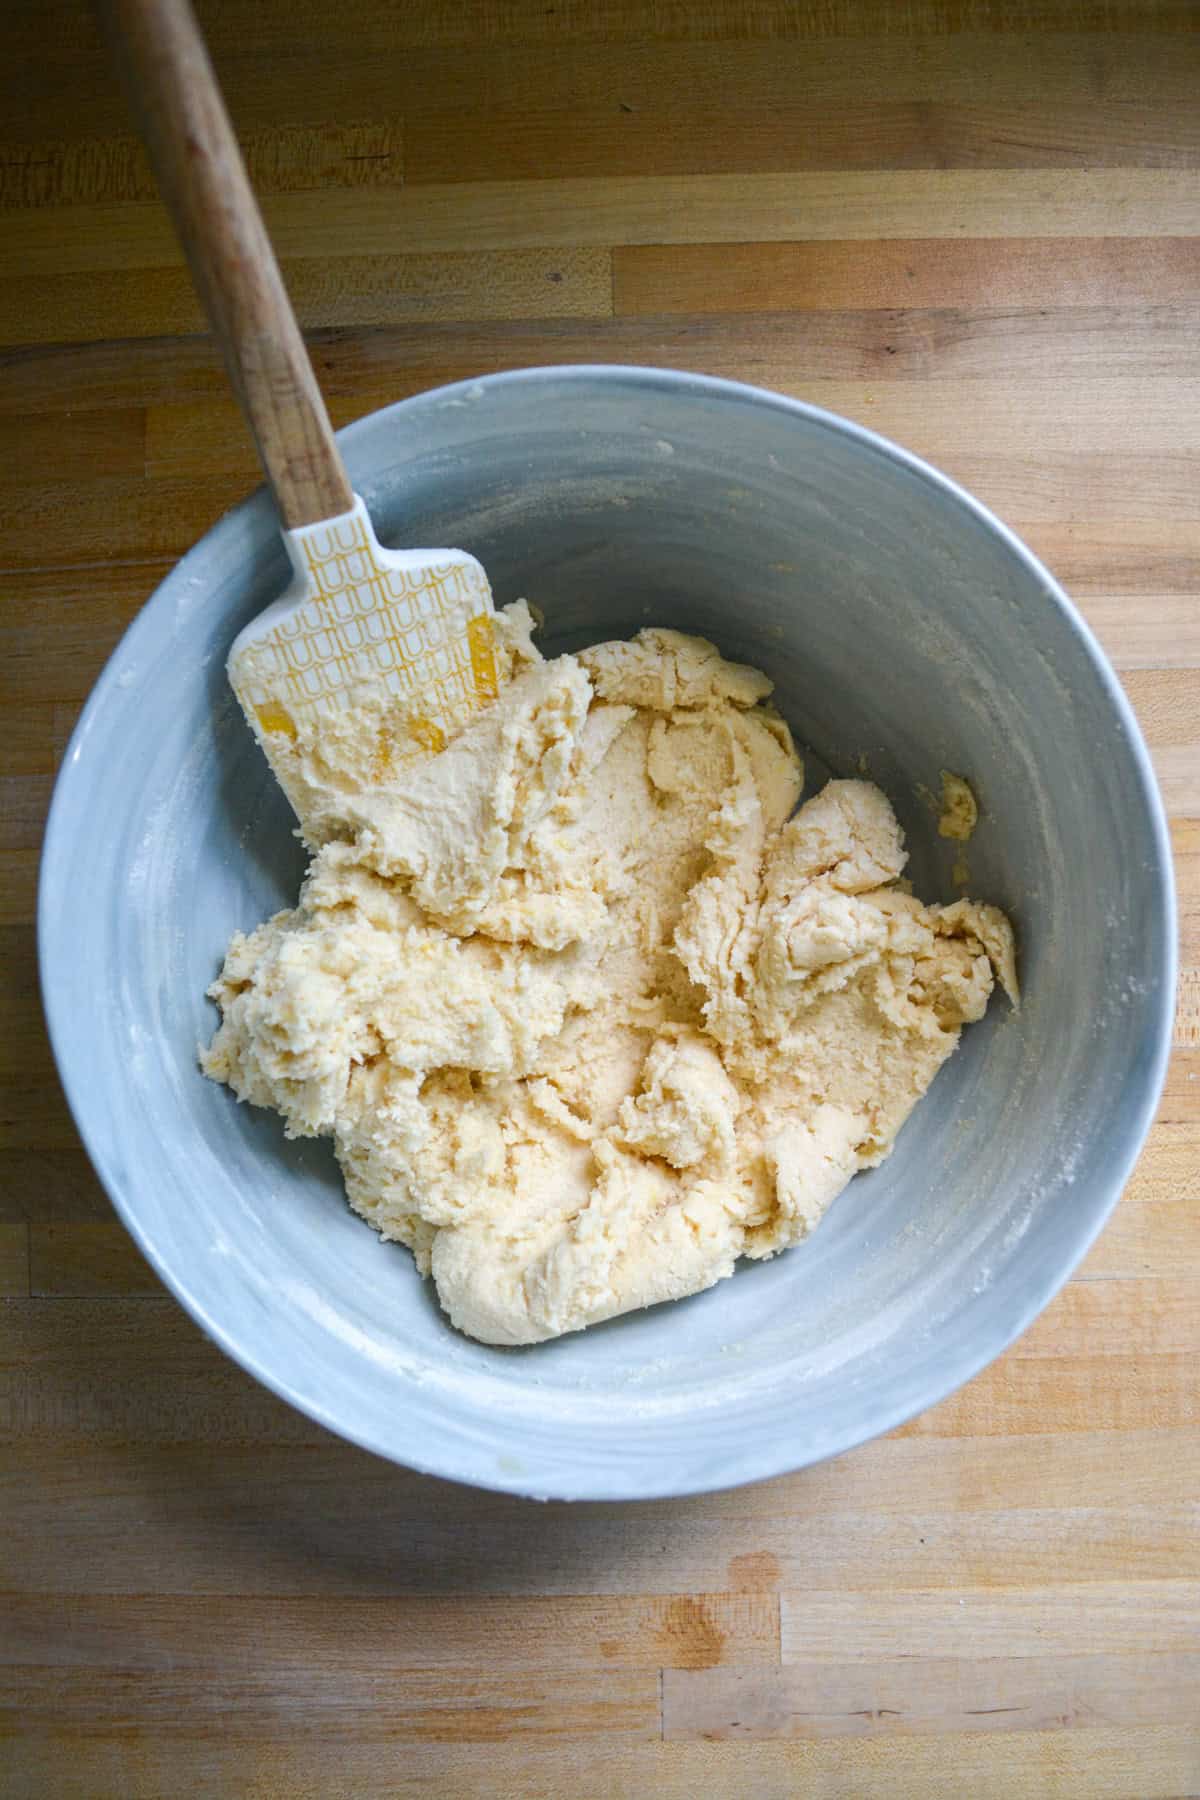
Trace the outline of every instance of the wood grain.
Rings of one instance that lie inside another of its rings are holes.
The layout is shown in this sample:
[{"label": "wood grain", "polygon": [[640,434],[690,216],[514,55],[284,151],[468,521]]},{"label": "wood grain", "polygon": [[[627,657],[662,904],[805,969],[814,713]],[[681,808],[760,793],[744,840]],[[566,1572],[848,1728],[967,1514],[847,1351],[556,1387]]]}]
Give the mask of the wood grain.
[{"label": "wood grain", "polygon": [[397,1470],[323,1433],[225,1359],[169,1296],[115,1218],[78,1142],[46,1045],[35,971],[36,862],[54,774],[83,701],[119,636],[176,558],[257,480],[252,454],[97,34],[77,0],[50,0],[0,17],[0,1166],[0,1785],[13,1796],[440,1795],[535,1799],[894,1794],[900,1800],[1137,1800],[1200,1793],[1200,1387],[1200,126],[1200,20],[1187,0],[427,0],[399,9],[381,0],[198,0],[202,21],[335,424],[434,384],[537,363],[643,362],[749,380],[831,406],[929,455],[1001,513],[1064,582],[1120,672],[1172,811],[1182,971],[1173,1060],[1158,1117],[1118,1211],[1071,1282],[1010,1353],[938,1407],[839,1461],[746,1490],[630,1506],[532,1506]]},{"label": "wood grain", "polygon": [[350,512],[354,497],[333,436],[325,405],[294,316],[190,0],[100,0],[99,9],[114,62],[121,72],[139,120],[156,179],[254,441],[283,523],[293,529]]},{"label": "wood grain", "polygon": [[[331,257],[550,247],[741,243],[749,241],[914,239],[923,237],[1188,238],[1195,233],[1196,179],[1191,171],[1123,168],[1112,174],[1091,169],[1057,171],[1051,181],[1038,172],[962,170],[866,171],[607,177],[416,184],[392,192],[358,187],[339,192],[336,211],[319,191],[266,195],[262,209],[277,252],[283,260],[315,252]],[[180,260],[165,215],[140,202],[101,202],[93,205],[11,211],[4,222],[15,265],[39,276],[169,266]]]},{"label": "wood grain", "polygon": [[779,1600],[773,1595],[557,1598],[528,1603],[516,1597],[484,1598],[470,1612],[451,1598],[371,1598],[347,1601],[338,1615],[320,1597],[265,1599],[252,1617],[230,1597],[90,1596],[82,1600],[52,1596],[14,1596],[0,1666],[8,1670],[34,1665],[63,1670],[120,1671],[131,1675],[171,1669],[182,1674],[230,1662],[244,1668],[301,1674],[314,1663],[394,1679],[494,1661],[507,1678],[548,1668],[578,1676],[616,1670],[698,1669],[779,1662]]},{"label": "wood grain", "polygon": [[1189,1284],[1200,1274],[1200,1248],[1189,1229],[1191,1213],[1200,1195],[1196,1171],[1185,1163],[1182,1180],[1177,1187],[1172,1180],[1172,1197],[1167,1200],[1143,1200],[1138,1205],[1136,1195],[1130,1197],[1130,1203],[1119,1208],[1077,1274],[1076,1281],[1102,1281],[1140,1276],[1186,1277]]},{"label": "wood grain", "polygon": [[[45,1356],[19,1389],[9,1384],[4,1395],[8,1590],[25,1595],[239,1594],[262,1597],[322,1596],[334,1612],[349,1597],[521,1598],[533,1627],[542,1603],[557,1598],[675,1599],[736,1593],[823,1595],[822,1605],[880,1609],[881,1633],[918,1590],[939,1618],[960,1619],[958,1595],[1004,1587],[1031,1638],[1040,1626],[1043,1590],[1065,1613],[1070,1596],[1085,1610],[1103,1588],[1114,1611],[1124,1581],[1132,1629],[1151,1639],[1158,1629],[1141,1607],[1148,1594],[1176,1585],[1181,1633],[1200,1596],[1192,1501],[1173,1499],[1138,1480],[1105,1479],[1112,1504],[1002,1502],[984,1495],[974,1507],[957,1507],[944,1478],[936,1497],[869,1505],[856,1490],[842,1506],[812,1504],[801,1486],[755,1508],[660,1507],[630,1514],[616,1507],[554,1507],[533,1521],[526,1507],[441,1492],[430,1480],[400,1482],[362,1457],[328,1450],[279,1402],[239,1387],[239,1377],[205,1365],[182,1344],[167,1346],[158,1383],[180,1389],[156,1399],[148,1366],[138,1395],[103,1399],[98,1382],[58,1383],[56,1359]],[[876,1458],[879,1472],[944,1468],[973,1469],[979,1446],[968,1433],[956,1434],[952,1456],[941,1439],[923,1443],[924,1459]],[[692,1620],[691,1663],[715,1648],[705,1621],[719,1616],[707,1598],[700,1613],[669,1612],[679,1635]],[[144,1354],[162,1338],[142,1321],[161,1302],[145,1299],[130,1305],[129,1333]],[[149,1494],[172,1521],[169,1568],[159,1534],[139,1531]],[[1132,1445],[1149,1453],[1170,1451],[1169,1427],[1136,1425]],[[1046,1446],[1033,1441],[1017,1452],[1027,1497],[1036,1502],[1036,1461]],[[805,1649],[805,1656],[844,1661],[860,1636]],[[115,1359],[108,1343],[100,1360],[111,1384]],[[905,1638],[898,1630],[884,1654],[905,1654]],[[1097,1439],[1087,1432],[1083,1459],[1096,1461]],[[54,1538],[45,1533],[46,1501],[53,1504]],[[37,1303],[53,1315],[76,1303]]]},{"label": "wood grain", "polygon": [[443,1743],[325,1741],[295,1728],[294,1711],[281,1702],[275,1742],[252,1747],[236,1740],[228,1744],[201,1719],[188,1735],[168,1736],[120,1730],[85,1736],[60,1729],[52,1736],[23,1735],[13,1740],[17,1800],[41,1800],[50,1790],[65,1800],[92,1800],[97,1792],[120,1794],[123,1800],[157,1800],[165,1791],[224,1796],[251,1781],[296,1800],[322,1800],[339,1791],[382,1800],[417,1800],[431,1792],[452,1794],[455,1800],[545,1800],[589,1791],[601,1755],[605,1800],[695,1800],[696,1794],[746,1793],[781,1800],[798,1792],[835,1797],[872,1791],[938,1800],[1011,1800],[1014,1794],[1046,1800],[1079,1793],[1089,1800],[1177,1800],[1195,1787],[1194,1733],[1189,1725],[1084,1728],[1070,1732],[956,1733],[943,1738],[896,1735],[875,1742],[709,1744],[651,1743],[598,1752],[595,1742],[549,1746]]},{"label": "wood grain", "polygon": [[26,1294],[30,1291],[29,1228],[25,1224],[5,1221],[0,1223],[0,1297]]},{"label": "wood grain", "polygon": [[1033,1606],[1027,1594],[1012,1586],[955,1591],[854,1594],[813,1592],[784,1597],[782,1618],[783,1661],[837,1662],[839,1643],[849,1637],[858,1657],[873,1657],[884,1643],[894,1648],[893,1625],[902,1615],[909,1654],[956,1657],[967,1663],[991,1655],[1036,1656],[1055,1651],[1073,1657],[1085,1645],[1089,1654],[1179,1651],[1190,1656],[1200,1649],[1200,1588],[1195,1581],[1165,1579],[1091,1583],[1082,1591],[1075,1585],[1044,1581]]},{"label": "wood grain", "polygon": [[[627,361],[641,351],[662,366],[686,367],[699,356],[713,373],[749,375],[758,380],[781,375],[802,393],[808,380],[966,378],[1155,375],[1172,378],[1200,373],[1200,296],[1194,306],[1001,312],[946,310],[836,312],[589,320],[586,325],[545,316],[508,322],[314,332],[308,340],[328,395],[362,398],[383,388],[392,400],[441,382],[538,362]],[[17,348],[5,357],[0,415],[62,412],[228,397],[218,358],[203,339],[164,342],[110,341]],[[1129,548],[1106,520],[1080,516],[1078,523],[1101,533],[1106,559]],[[1142,555],[1173,540],[1164,530],[1137,547]]]},{"label": "wood grain", "polygon": [[[277,125],[269,130],[239,132],[239,145],[255,192],[301,191],[308,188],[397,184],[403,180],[403,138],[398,126],[373,122],[361,124],[336,122],[310,125]],[[39,208],[113,200],[156,200],[159,192],[144,148],[138,137],[125,132],[108,137],[5,143],[0,150],[0,208]]]},{"label": "wood grain", "polygon": [[1065,1731],[1084,1718],[1090,1726],[1173,1725],[1187,1711],[1200,1684],[1200,1651],[1075,1655],[1066,1652],[964,1660],[921,1656],[849,1664],[797,1663],[776,1670],[664,1671],[663,1705],[664,1735],[668,1741],[861,1737],[954,1732]]},{"label": "wood grain", "polygon": [[1031,309],[1195,302],[1200,284],[1200,247],[1194,239],[1072,238],[1065,243],[1038,237],[960,241],[937,238],[891,242],[732,243],[717,257],[704,245],[649,246],[618,249],[614,256],[614,309],[619,315],[886,309]]},{"label": "wood grain", "polygon": [[160,1284],[125,1230],[111,1218],[64,1223],[36,1222],[29,1225],[27,1291],[34,1296],[125,1296],[161,1293]]},{"label": "wood grain", "polygon": [[[330,327],[390,325],[410,321],[599,317],[612,311],[611,255],[607,249],[436,253],[428,256],[349,256],[330,262],[320,258],[284,261],[282,272],[301,325]],[[110,271],[89,275],[87,312],[81,311],[79,275],[20,276],[0,282],[0,334],[12,346],[190,333],[202,329],[202,311],[186,272],[173,267]]]},{"label": "wood grain", "polygon": [[[1194,474],[1200,474],[1200,427],[1193,442],[1181,443],[1174,408],[1200,407],[1200,372],[1195,377],[1167,379],[1150,383],[1143,379],[1064,377],[1052,385],[1042,380],[973,380],[969,387],[970,411],[963,407],[963,383],[931,378],[922,382],[878,380],[850,381],[809,377],[797,390],[809,402],[853,418],[923,454],[940,458],[976,454],[983,436],[989,458],[1026,455],[1031,432],[1058,466],[1084,441],[1091,454],[1120,455],[1135,465],[1139,457],[1178,454]],[[235,438],[236,411],[228,400],[213,400],[180,407],[149,407],[146,419],[146,472],[153,476],[175,474],[189,454],[197,474],[218,473],[219,448]],[[785,374],[777,386],[792,388]]]}]

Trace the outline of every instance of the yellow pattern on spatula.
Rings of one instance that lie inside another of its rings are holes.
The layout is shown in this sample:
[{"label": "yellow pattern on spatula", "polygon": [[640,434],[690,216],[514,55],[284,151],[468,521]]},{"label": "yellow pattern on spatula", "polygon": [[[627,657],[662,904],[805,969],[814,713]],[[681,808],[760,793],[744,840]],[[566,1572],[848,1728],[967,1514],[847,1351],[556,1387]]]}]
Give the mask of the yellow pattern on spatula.
[{"label": "yellow pattern on spatula", "polygon": [[370,687],[413,701],[406,725],[414,753],[439,751],[477,707],[496,696],[498,689],[491,593],[484,570],[474,558],[461,551],[395,552],[380,547],[361,500],[351,514],[286,533],[297,578],[287,596],[243,631],[231,653],[228,669],[239,699],[269,751],[272,735],[295,739],[299,721],[335,711]]}]

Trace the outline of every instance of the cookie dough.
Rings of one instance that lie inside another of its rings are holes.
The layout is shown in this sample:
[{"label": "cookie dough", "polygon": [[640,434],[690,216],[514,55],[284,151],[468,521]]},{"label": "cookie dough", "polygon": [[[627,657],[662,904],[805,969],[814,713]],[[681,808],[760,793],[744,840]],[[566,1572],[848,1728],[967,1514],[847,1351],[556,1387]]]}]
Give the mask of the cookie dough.
[{"label": "cookie dough", "polygon": [[332,1135],[351,1204],[386,1238],[408,1244],[456,1326],[490,1345],[525,1345],[705,1288],[733,1272],[738,1257],[766,1258],[801,1242],[856,1171],[880,1163],[967,1023],[982,1017],[997,980],[1017,1002],[1012,930],[1000,910],[972,901],[926,906],[906,889],[902,835],[885,795],[864,780],[834,780],[797,811],[803,768],[761,672],[725,661],[708,642],[661,629],[545,662],[530,642],[530,615],[520,604],[497,619],[505,687],[445,750],[388,777],[389,700],[368,697],[334,744],[300,743],[307,794],[301,825],[314,854],[297,906],[233,941],[212,993],[223,1017],[202,1066],[244,1100],[279,1111],[290,1136]]},{"label": "cookie dough", "polygon": [[971,839],[978,822],[978,805],[974,792],[965,778],[946,770],[941,770],[941,798],[938,825],[939,836],[964,843]]}]

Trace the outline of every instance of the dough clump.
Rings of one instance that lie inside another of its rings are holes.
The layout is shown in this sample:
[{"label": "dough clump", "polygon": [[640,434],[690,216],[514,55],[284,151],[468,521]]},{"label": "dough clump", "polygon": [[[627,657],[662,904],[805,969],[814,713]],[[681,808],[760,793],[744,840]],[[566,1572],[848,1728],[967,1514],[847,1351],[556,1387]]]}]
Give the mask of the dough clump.
[{"label": "dough clump", "polygon": [[382,695],[345,720],[337,748],[306,744],[304,834],[314,855],[296,907],[233,939],[212,994],[223,1016],[202,1068],[246,1101],[279,1111],[289,1136],[332,1135],[351,1204],[383,1237],[407,1244],[457,1327],[490,1345],[526,1345],[707,1287],[733,1272],[738,1257],[764,1258],[800,1243],[856,1171],[879,1163],[967,1024],[982,1017],[997,980],[1017,1000],[1012,928],[999,909],[971,901],[925,906],[905,889],[902,834],[886,797],[867,781],[835,779],[797,811],[803,767],[761,672],[725,661],[709,642],[662,629],[545,662],[531,644],[529,611],[520,603],[498,616],[502,693],[442,751],[387,777],[388,700]]},{"label": "dough clump", "polygon": [[940,836],[965,843],[971,838],[978,823],[979,812],[976,797],[969,783],[962,777],[944,769],[941,773],[941,797],[938,827]]}]

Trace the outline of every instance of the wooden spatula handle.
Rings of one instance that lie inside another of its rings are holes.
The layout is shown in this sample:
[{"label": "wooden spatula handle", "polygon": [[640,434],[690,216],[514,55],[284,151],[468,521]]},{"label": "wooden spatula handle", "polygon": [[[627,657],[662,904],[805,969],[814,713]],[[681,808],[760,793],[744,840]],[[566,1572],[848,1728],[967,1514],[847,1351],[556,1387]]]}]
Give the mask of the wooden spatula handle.
[{"label": "wooden spatula handle", "polygon": [[353,495],[316,379],[282,280],[189,0],[99,0],[99,10],[137,109],[158,180],[247,420],[285,525],[292,528],[345,513],[353,507]]}]

